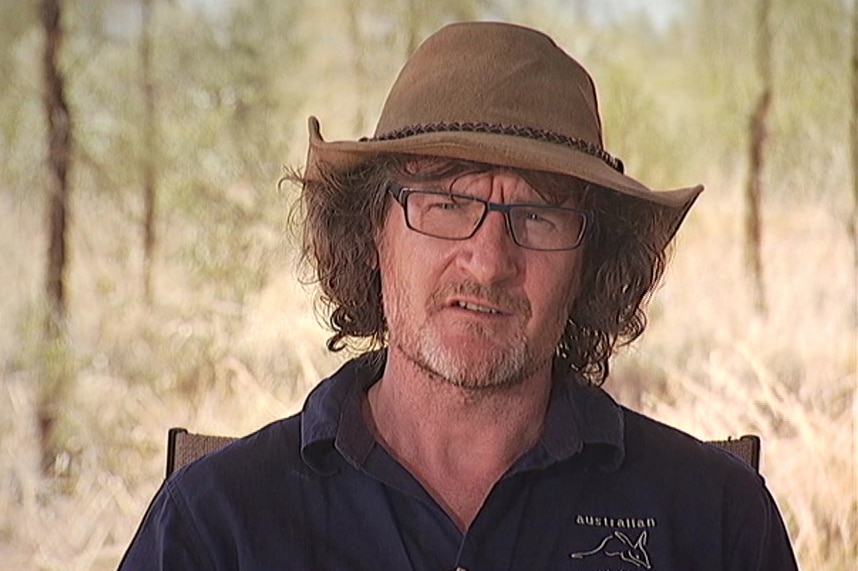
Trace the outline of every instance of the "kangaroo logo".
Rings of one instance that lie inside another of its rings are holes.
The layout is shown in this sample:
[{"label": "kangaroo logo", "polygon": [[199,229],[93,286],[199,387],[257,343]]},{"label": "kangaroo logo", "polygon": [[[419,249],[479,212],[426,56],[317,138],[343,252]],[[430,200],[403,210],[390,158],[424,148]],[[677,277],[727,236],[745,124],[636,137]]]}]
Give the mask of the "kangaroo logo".
[{"label": "kangaroo logo", "polygon": [[583,559],[587,557],[599,554],[609,557],[619,557],[622,561],[633,564],[640,568],[651,569],[649,557],[645,549],[648,537],[648,533],[645,529],[634,543],[631,540],[624,532],[616,531],[604,538],[596,548],[589,551],[573,553],[569,554],[572,559]]}]

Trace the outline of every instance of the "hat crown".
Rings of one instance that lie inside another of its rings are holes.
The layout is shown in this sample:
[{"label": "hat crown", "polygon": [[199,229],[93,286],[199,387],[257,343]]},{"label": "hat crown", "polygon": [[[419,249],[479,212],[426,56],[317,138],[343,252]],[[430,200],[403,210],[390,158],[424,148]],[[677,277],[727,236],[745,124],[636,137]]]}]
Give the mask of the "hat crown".
[{"label": "hat crown", "polygon": [[479,22],[448,25],[427,39],[408,60],[391,89],[377,125],[375,136],[382,137],[386,134],[423,125],[472,123],[483,125],[510,126],[549,132],[583,141],[603,148],[601,124],[593,81],[586,70],[554,43],[552,39],[538,31],[511,24]]}]

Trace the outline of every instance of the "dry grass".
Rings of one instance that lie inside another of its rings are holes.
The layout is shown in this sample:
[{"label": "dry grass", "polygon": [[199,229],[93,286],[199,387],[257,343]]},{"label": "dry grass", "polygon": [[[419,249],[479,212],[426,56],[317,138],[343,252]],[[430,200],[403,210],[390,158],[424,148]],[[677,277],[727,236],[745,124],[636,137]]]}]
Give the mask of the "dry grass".
[{"label": "dry grass", "polygon": [[[178,425],[212,433],[241,434],[298,409],[302,395],[338,361],[322,351],[324,334],[312,316],[309,293],[297,286],[288,268],[246,306],[238,325],[223,326],[232,311],[188,291],[171,291],[175,275],[161,268],[162,307],[155,312],[142,310],[135,300],[133,257],[104,254],[133,239],[124,234],[118,215],[80,205],[72,279],[72,345],[78,381],[69,398],[65,428],[73,471],[67,478],[51,483],[39,478],[33,411],[37,369],[32,305],[38,296],[40,221],[37,208],[24,208],[0,197],[0,228],[0,254],[13,280],[0,283],[2,382],[0,386],[0,570],[114,569],[162,476],[166,428]],[[641,342],[623,353],[608,387],[622,400],[701,437],[712,438],[755,431],[764,438],[763,472],[787,519],[804,569],[851,570],[858,554],[858,500],[856,496],[856,369],[855,272],[848,237],[829,206],[816,204],[768,205],[765,242],[770,306],[767,316],[754,316],[745,295],[735,197],[704,196],[681,236],[673,266],[652,307],[652,325]],[[82,231],[99,227],[97,234]]]},{"label": "dry grass", "polygon": [[752,432],[763,436],[762,471],[785,516],[803,569],[853,569],[858,556],[858,481],[856,477],[856,387],[858,371],[858,330],[856,326],[856,276],[848,233],[831,206],[817,203],[770,203],[766,212],[764,241],[768,310],[764,316],[752,312],[747,277],[743,271],[737,197],[704,195],[683,231],[670,273],[652,308],[653,320],[642,342],[625,352],[619,360],[615,387],[619,395],[655,417],[707,439]]}]

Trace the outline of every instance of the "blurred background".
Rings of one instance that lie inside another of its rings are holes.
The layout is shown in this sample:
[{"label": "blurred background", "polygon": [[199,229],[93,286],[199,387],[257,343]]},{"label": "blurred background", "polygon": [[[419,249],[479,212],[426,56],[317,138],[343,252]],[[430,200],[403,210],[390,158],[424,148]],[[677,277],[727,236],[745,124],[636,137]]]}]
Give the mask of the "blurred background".
[{"label": "blurred background", "polygon": [[590,69],[599,89],[608,150],[625,161],[627,172],[660,190],[704,182],[707,188],[680,232],[665,282],[650,304],[650,326],[642,339],[622,351],[605,386],[621,402],[706,439],[757,433],[763,438],[762,472],[782,509],[803,569],[854,570],[858,558],[856,478],[856,196],[858,192],[856,5],[850,0],[42,0],[0,0],[0,523],[0,570],[114,570],[163,477],[167,428],[180,425],[193,431],[237,436],[298,410],[306,392],[348,356],[326,353],[324,320],[306,269],[299,265],[292,212],[297,190],[277,183],[285,168],[304,165],[307,115],[318,115],[327,140],[370,135],[387,90],[404,60],[421,40],[447,22],[472,19],[508,20],[541,28]]}]

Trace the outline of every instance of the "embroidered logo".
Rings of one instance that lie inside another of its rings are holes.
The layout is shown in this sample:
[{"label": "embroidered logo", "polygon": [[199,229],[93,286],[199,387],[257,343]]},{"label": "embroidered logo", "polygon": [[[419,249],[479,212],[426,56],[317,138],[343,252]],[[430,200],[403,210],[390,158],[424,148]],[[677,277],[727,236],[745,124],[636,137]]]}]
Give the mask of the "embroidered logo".
[{"label": "embroidered logo", "polygon": [[600,554],[607,557],[617,557],[623,561],[644,569],[652,569],[646,548],[648,533],[645,529],[634,542],[624,533],[620,531],[614,531],[603,539],[597,547],[589,551],[570,553],[570,559],[581,559]]}]

